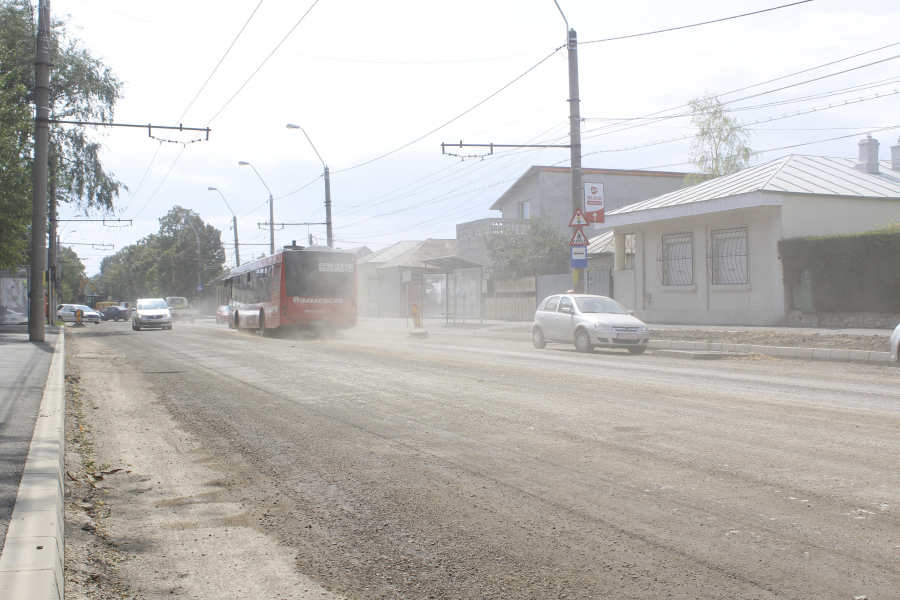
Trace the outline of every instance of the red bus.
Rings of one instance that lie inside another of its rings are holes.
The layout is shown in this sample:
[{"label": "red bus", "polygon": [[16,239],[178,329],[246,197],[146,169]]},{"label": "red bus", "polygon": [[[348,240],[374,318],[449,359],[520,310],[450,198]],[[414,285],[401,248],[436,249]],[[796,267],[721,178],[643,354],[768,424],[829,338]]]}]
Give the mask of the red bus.
[{"label": "red bus", "polygon": [[357,301],[356,258],[354,253],[331,249],[326,246],[297,247],[294,243],[273,255],[247,263],[232,270],[225,282],[231,313],[230,327],[240,329],[258,329],[263,336],[281,328],[299,331],[310,331],[354,327],[357,322]]}]

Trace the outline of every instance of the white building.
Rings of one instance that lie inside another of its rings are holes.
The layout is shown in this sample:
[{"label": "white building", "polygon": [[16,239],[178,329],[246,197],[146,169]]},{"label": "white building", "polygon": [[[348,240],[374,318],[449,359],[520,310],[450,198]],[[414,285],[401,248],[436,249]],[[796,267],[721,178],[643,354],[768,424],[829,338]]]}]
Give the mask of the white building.
[{"label": "white building", "polygon": [[[784,323],[792,301],[791,287],[801,282],[785,282],[776,244],[781,238],[863,232],[900,219],[900,145],[892,147],[893,161],[878,161],[878,141],[870,138],[860,141],[860,160],[792,155],[607,213],[607,225],[613,229],[615,250],[614,297],[646,322],[736,325],[776,325]],[[632,252],[634,259],[626,262],[626,256]]]}]

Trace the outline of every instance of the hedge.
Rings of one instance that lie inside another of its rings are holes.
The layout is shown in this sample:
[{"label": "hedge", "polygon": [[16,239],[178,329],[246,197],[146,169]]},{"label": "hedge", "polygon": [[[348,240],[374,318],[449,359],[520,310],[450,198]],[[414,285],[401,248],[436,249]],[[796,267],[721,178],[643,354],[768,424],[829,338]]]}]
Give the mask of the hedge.
[{"label": "hedge", "polygon": [[798,284],[801,271],[811,269],[811,288],[813,305],[818,312],[875,312],[900,313],[900,227],[892,227],[883,230],[854,234],[783,239],[777,243],[783,267],[785,285],[790,288]]}]

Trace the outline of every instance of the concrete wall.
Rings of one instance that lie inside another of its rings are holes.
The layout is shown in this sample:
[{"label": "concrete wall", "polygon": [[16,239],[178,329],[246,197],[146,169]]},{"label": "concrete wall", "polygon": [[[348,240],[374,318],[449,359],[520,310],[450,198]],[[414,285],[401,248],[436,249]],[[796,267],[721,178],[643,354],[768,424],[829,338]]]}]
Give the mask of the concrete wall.
[{"label": "concrete wall", "polygon": [[[777,325],[784,321],[786,307],[781,265],[777,252],[777,242],[782,236],[780,207],[766,206],[634,225],[616,229],[616,235],[636,233],[635,270],[614,272],[614,290],[616,299],[628,308],[633,308],[639,318],[652,323],[690,324]],[[747,226],[747,252],[748,284],[712,285],[707,272],[707,241],[712,230]],[[663,234],[692,232],[693,285],[663,286],[658,267],[657,255]]]},{"label": "concrete wall", "polygon": [[[502,205],[502,218],[518,218],[518,202],[532,200],[533,216],[547,215],[564,230],[568,231],[568,224],[572,216],[571,191],[571,173],[548,170],[542,170],[532,175],[517,192]],[[683,178],[650,174],[643,175],[605,174],[587,172],[583,177],[583,183],[604,183],[605,211],[609,212],[618,208],[677,190],[683,188]]]},{"label": "concrete wall", "polygon": [[900,201],[864,198],[784,194],[782,212],[784,238],[865,232],[875,229],[880,225],[900,221]]}]

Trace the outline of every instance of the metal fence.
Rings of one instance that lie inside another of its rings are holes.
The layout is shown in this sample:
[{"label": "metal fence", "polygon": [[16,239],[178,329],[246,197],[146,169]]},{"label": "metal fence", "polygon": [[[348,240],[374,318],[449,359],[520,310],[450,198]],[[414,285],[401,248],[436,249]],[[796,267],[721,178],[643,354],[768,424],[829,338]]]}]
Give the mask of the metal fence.
[{"label": "metal fence", "polygon": [[587,293],[590,294],[612,297],[612,279],[610,270],[587,271]]}]

